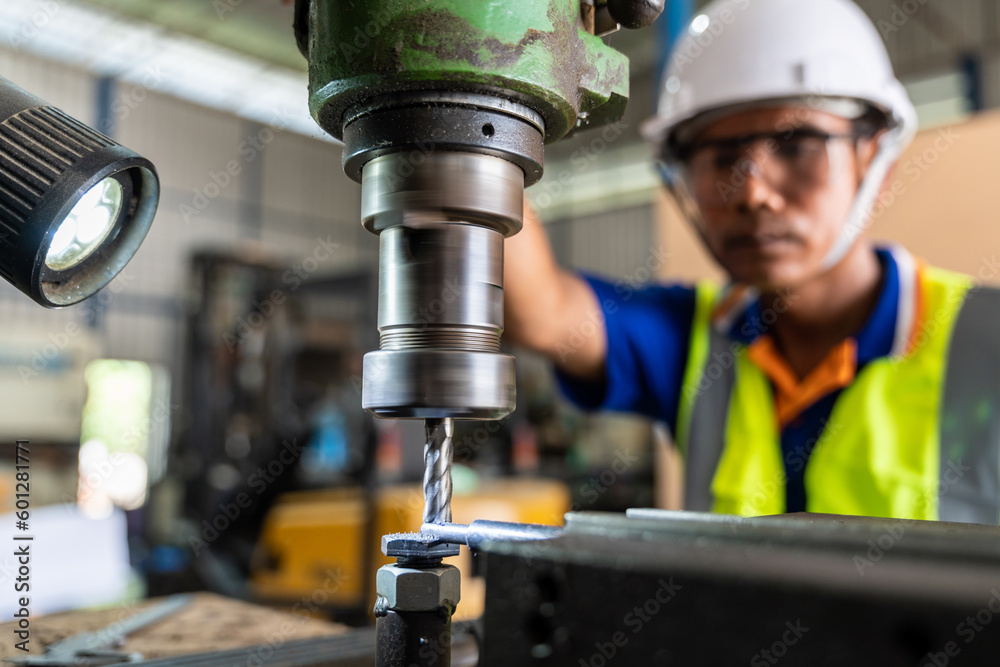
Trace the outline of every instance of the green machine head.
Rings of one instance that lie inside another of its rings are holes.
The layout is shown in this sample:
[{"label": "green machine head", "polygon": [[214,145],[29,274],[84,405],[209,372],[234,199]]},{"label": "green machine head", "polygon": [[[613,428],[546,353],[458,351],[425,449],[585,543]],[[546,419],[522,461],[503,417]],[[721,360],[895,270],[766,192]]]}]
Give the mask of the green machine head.
[{"label": "green machine head", "polygon": [[309,99],[312,115],[323,129],[345,143],[343,165],[348,176],[362,183],[362,223],[381,236],[379,326],[382,348],[365,356],[363,406],[379,417],[499,419],[514,407],[513,358],[499,351],[503,320],[502,281],[503,239],[521,229],[524,188],[542,178],[544,146],[576,130],[620,119],[628,98],[628,59],[604,43],[601,36],[622,26],[636,28],[650,24],[663,10],[663,0],[297,0],[295,29],[298,45],[309,61]]}]

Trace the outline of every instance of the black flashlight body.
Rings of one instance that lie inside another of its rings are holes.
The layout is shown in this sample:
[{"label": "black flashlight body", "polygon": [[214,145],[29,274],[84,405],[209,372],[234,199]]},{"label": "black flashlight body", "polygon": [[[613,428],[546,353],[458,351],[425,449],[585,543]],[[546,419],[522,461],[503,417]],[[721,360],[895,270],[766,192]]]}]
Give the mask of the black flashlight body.
[{"label": "black flashlight body", "polygon": [[[151,162],[0,76],[0,275],[41,305],[51,307],[70,305],[90,296],[109,283],[135,253],[147,233],[157,206],[159,191],[158,175]],[[51,269],[45,260],[54,235],[74,206],[91,189],[109,176],[118,181],[124,192],[124,199],[110,232],[99,247],[79,263],[61,270]]]}]

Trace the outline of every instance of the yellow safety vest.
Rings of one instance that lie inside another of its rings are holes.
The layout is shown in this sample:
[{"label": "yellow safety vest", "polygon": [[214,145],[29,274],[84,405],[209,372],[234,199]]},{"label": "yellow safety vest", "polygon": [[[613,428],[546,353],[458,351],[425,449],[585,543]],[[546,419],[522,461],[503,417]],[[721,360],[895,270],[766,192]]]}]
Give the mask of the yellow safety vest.
[{"label": "yellow safety vest", "polygon": [[[1000,519],[1000,290],[973,288],[969,277],[927,267],[918,273],[924,310],[911,346],[904,354],[879,358],[865,365],[838,397],[804,471],[808,512],[919,519],[935,519],[996,524]],[[688,360],[678,413],[677,442],[686,459],[686,509],[752,516],[783,513],[786,505],[786,476],[770,384],[767,377],[744,353],[745,347],[711,328],[711,314],[719,298],[719,289],[707,283],[699,285]]]}]

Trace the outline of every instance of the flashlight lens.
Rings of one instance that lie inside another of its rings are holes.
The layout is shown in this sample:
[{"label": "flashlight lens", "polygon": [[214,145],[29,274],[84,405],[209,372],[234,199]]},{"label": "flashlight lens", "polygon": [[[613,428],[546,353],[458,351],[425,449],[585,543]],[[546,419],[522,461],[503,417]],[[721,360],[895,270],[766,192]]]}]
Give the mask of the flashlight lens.
[{"label": "flashlight lens", "polygon": [[89,190],[75,205],[55,232],[45,260],[46,265],[52,270],[65,270],[78,264],[91,255],[104,241],[113,227],[122,209],[123,189],[120,182],[109,176]]}]

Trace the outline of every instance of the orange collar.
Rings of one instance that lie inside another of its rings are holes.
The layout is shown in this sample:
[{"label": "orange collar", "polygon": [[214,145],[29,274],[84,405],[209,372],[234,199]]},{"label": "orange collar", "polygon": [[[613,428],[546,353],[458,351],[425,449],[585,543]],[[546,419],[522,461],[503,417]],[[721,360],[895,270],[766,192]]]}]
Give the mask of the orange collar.
[{"label": "orange collar", "polygon": [[848,386],[855,378],[857,367],[857,352],[856,341],[852,338],[846,339],[832,349],[822,362],[800,381],[777,347],[772,337],[768,335],[763,335],[747,348],[748,358],[763,371],[771,381],[774,393],[775,411],[779,426],[783,428],[806,409],[831,392]]},{"label": "orange collar", "polygon": [[[842,340],[806,378],[800,380],[777,348],[773,339],[765,333],[750,342],[747,348],[748,358],[764,372],[770,380],[774,389],[776,417],[782,428],[806,409],[825,396],[850,384],[857,373],[857,341],[853,338]],[[903,357],[913,350],[915,338],[920,329],[923,312],[923,291],[921,287],[924,266],[901,246],[893,245],[887,248],[896,266],[899,286],[895,328],[890,357]],[[726,288],[712,314],[712,326],[721,333],[730,334],[740,317],[760,297],[756,290],[745,285],[733,284]]]}]

